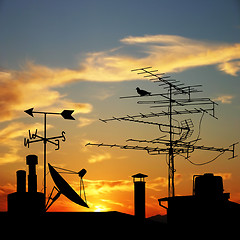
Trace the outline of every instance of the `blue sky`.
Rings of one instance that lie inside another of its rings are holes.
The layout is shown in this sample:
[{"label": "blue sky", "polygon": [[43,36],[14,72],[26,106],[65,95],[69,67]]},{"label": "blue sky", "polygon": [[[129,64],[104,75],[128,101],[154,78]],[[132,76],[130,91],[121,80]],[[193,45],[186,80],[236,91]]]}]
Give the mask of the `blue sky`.
[{"label": "blue sky", "polygon": [[146,34],[152,35],[159,34],[168,34],[178,35],[191,38],[212,41],[233,43],[238,41],[240,36],[239,31],[239,23],[240,19],[239,14],[240,8],[238,0],[224,1],[225,0],[202,1],[194,1],[184,0],[180,2],[172,0],[164,1],[156,1],[152,0],[148,1],[88,1],[24,1],[2,1],[0,7],[1,14],[0,18],[1,36],[1,60],[0,65],[7,68],[10,67],[19,68],[23,60],[33,60],[40,64],[57,67],[61,66],[76,67],[76,60],[82,55],[87,52],[98,51],[114,48],[119,46],[119,40],[129,35],[140,36]]},{"label": "blue sky", "polygon": [[[67,141],[61,145],[60,151],[54,151],[53,147],[49,146],[49,161],[57,160],[61,166],[72,169],[84,167],[88,170],[90,205],[107,210],[132,211],[132,203],[124,202],[128,207],[124,208],[120,203],[131,196],[129,177],[139,171],[149,175],[149,215],[156,213],[159,209],[153,199],[167,195],[166,181],[167,177],[167,167],[164,156],[150,157],[145,153],[134,151],[121,151],[116,149],[85,148],[84,145],[89,141],[125,144],[126,138],[151,139],[159,137],[158,130],[129,123],[102,124],[98,119],[150,111],[148,106],[137,105],[135,101],[119,100],[120,96],[135,95],[137,86],[155,93],[165,91],[130,71],[135,68],[149,66],[166,73],[186,84],[202,84],[203,92],[196,97],[210,97],[220,104],[217,109],[218,121],[205,115],[201,129],[202,145],[225,147],[239,140],[240,126],[240,84],[239,80],[240,70],[240,3],[236,0],[206,0],[202,1],[176,0],[129,0],[113,1],[71,0],[13,1],[1,0],[0,5],[0,84],[1,88],[0,99],[0,166],[0,210],[5,209],[4,200],[7,194],[15,189],[14,175],[16,170],[24,167],[24,159],[27,154],[38,154],[42,159],[42,148],[41,144],[27,148],[23,148],[23,138],[27,137],[28,129],[42,131],[42,121],[40,117],[30,118],[23,111],[34,106],[35,110],[60,111],[67,108],[75,110],[74,114],[76,121],[69,123],[56,118],[49,118],[48,135],[57,135],[65,129]],[[182,159],[176,163],[178,177],[177,186],[177,194],[191,194],[191,175],[206,172],[215,172],[225,177],[227,190],[232,192],[234,201],[240,201],[240,191],[238,185],[240,181],[239,172],[240,165],[237,160],[227,161],[227,154],[214,163],[200,168],[194,167]],[[215,156],[194,152],[193,161],[207,160]],[[94,183],[102,184],[102,200],[96,199]],[[200,116],[190,116],[193,120],[196,127],[193,137],[197,135]],[[60,205],[66,210],[70,209],[68,202],[63,199]],[[119,190],[119,195],[110,196],[110,191]],[[112,184],[113,180],[123,184],[122,187]],[[39,175],[43,174],[40,162]],[[39,186],[43,179],[39,177]]]}]

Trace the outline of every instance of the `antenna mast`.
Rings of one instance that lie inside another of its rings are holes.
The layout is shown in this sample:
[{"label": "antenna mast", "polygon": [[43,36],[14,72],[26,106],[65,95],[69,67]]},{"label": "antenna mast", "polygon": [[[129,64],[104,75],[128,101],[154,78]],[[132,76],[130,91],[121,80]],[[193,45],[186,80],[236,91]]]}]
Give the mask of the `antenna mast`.
[{"label": "antenna mast", "polygon": [[[103,122],[106,123],[110,121],[129,121],[137,123],[156,125],[158,126],[160,131],[169,135],[168,139],[162,139],[166,136],[151,140],[143,140],[129,139],[126,141],[132,141],[142,143],[160,144],[165,146],[165,148],[154,147],[111,144],[95,143],[87,143],[86,146],[92,145],[93,146],[118,147],[122,149],[145,150],[151,155],[164,154],[168,154],[168,197],[175,197],[174,172],[175,174],[174,159],[176,155],[180,155],[190,162],[194,164],[193,162],[189,160],[190,154],[197,150],[216,151],[220,153],[214,160],[225,152],[227,151],[232,152],[232,158],[236,157],[235,152],[235,146],[237,143],[232,144],[229,148],[221,148],[201,146],[194,145],[200,140],[199,136],[195,139],[191,141],[185,141],[192,136],[194,126],[191,119],[186,119],[180,122],[173,119],[173,116],[178,115],[193,114],[202,113],[202,117],[206,113],[212,117],[218,119],[215,115],[215,108],[218,104],[209,98],[193,98],[191,94],[202,92],[199,88],[203,85],[186,85],[174,79],[169,79],[171,76],[165,76],[165,73],[157,73],[159,70],[152,70],[150,66],[144,68],[134,69],[133,71],[140,75],[144,73],[143,77],[148,78],[151,82],[156,83],[165,90],[165,92],[153,94],[149,93],[145,95],[127,96],[120,97],[120,99],[155,97],[161,98],[158,100],[150,100],[138,101],[137,104],[151,104],[150,108],[167,108],[167,111],[156,112],[152,112],[145,114],[141,113],[136,115],[128,115],[121,117],[114,117],[107,119],[99,119]],[[167,124],[139,120],[154,117],[160,118],[159,117],[167,116],[169,120]],[[202,165],[214,161],[212,160],[207,162],[195,165]],[[179,136],[177,140],[174,140],[175,136]],[[177,126],[172,122],[178,122]],[[181,98],[178,96],[184,96]]]}]

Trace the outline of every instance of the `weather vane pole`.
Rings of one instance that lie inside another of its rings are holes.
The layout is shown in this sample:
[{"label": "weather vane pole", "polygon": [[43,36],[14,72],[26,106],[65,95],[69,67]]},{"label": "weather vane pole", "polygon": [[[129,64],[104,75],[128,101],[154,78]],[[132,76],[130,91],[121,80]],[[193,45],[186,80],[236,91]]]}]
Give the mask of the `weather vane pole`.
[{"label": "weather vane pole", "polygon": [[[60,145],[59,144],[59,139],[62,139],[62,142],[66,140],[64,131],[62,131],[62,135],[54,137],[47,138],[47,116],[48,114],[57,115],[61,115],[64,119],[75,120],[71,114],[75,111],[73,110],[64,110],[60,113],[50,112],[46,112],[34,111],[34,108],[30,108],[30,109],[23,111],[34,118],[33,112],[35,114],[43,114],[44,116],[44,135],[43,137],[38,135],[37,132],[37,128],[33,134],[32,135],[29,129],[29,138],[24,138],[24,146],[27,146],[29,149],[29,144],[31,143],[43,141],[43,145],[44,147],[43,151],[44,157],[43,156],[44,168],[44,192],[45,206],[46,204],[46,190],[47,186],[46,179],[47,156],[46,157],[47,147],[47,142],[48,142],[57,146],[58,147],[54,150],[59,150]],[[32,139],[36,139],[37,140],[32,140]]]}]

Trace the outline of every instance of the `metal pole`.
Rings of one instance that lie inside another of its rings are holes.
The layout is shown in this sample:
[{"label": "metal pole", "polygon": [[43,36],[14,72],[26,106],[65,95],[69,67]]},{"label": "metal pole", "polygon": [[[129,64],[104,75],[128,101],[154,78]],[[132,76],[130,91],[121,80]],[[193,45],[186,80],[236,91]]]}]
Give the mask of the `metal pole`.
[{"label": "metal pole", "polygon": [[173,141],[172,124],[172,86],[170,83],[169,96],[170,100],[169,107],[169,117],[170,133],[169,131],[170,136],[170,140],[169,157],[169,165],[168,182],[168,195],[169,197],[173,197],[175,196],[174,181],[174,162],[173,145]]},{"label": "metal pole", "polygon": [[47,136],[46,127],[46,119],[47,113],[44,113],[44,137],[43,141],[44,145],[44,195],[45,207],[46,205],[46,193],[47,195],[46,190],[47,186],[46,185],[46,165],[47,161],[46,156],[46,149],[47,139],[46,134]]}]

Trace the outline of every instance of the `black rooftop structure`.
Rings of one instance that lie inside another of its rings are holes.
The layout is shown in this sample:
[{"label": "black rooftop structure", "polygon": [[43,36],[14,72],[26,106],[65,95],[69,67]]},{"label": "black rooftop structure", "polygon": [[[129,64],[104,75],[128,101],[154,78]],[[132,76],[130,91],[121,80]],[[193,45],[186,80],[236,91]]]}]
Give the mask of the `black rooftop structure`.
[{"label": "black rooftop structure", "polygon": [[139,174],[132,175],[134,183],[136,180],[136,178],[139,178],[139,181],[144,181],[146,176],[147,177],[149,176],[141,173],[137,173]]},{"label": "black rooftop structure", "polygon": [[145,181],[145,177],[149,177],[147,175],[140,173],[133,175],[134,189],[134,210],[135,216],[139,219],[145,219]]}]

